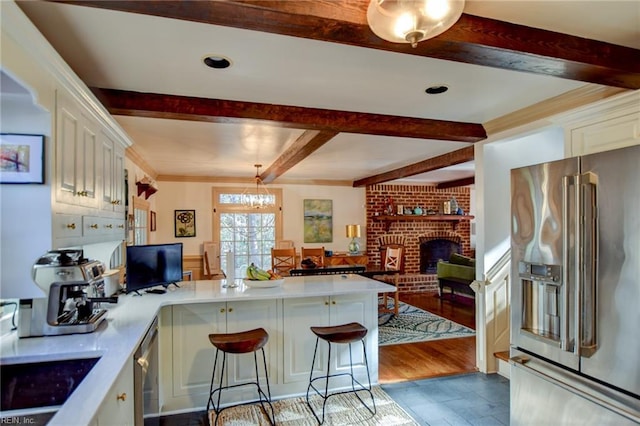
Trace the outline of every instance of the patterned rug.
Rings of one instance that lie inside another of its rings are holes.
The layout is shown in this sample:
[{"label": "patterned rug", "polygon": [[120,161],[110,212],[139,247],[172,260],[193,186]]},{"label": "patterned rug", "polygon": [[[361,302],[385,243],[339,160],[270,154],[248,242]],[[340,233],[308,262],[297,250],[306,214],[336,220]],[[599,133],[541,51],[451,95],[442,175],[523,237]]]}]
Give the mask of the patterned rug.
[{"label": "patterned rug", "polygon": [[[353,425],[419,425],[379,387],[373,387],[372,391],[375,398],[376,414],[372,415],[353,394],[342,394],[330,397],[327,401],[324,425],[342,426]],[[284,426],[317,426],[318,422],[309,408],[304,397],[297,397],[272,402],[276,417],[276,424]],[[222,411],[218,420],[218,425],[233,426],[248,426],[269,424],[267,419],[259,404],[228,408]],[[311,404],[320,416],[322,411],[322,401],[320,397],[315,396],[311,398]],[[367,392],[358,392],[365,403],[371,406],[371,399]],[[209,416],[210,424],[215,425],[216,416],[214,412],[210,411]]]},{"label": "patterned rug", "polygon": [[474,336],[475,332],[474,330],[413,306],[402,302],[399,303],[399,315],[395,316],[392,314],[379,314],[379,346],[419,342],[452,338]]}]

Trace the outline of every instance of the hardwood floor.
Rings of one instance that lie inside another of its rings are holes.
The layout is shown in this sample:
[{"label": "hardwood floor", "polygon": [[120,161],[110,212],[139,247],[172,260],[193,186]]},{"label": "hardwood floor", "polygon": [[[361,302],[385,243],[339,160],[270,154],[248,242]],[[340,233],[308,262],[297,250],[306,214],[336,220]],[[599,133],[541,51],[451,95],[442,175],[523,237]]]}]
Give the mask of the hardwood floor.
[{"label": "hardwood floor", "polygon": [[[475,337],[465,337],[425,342],[385,346],[379,348],[379,383],[384,384],[457,374],[476,372],[475,363]],[[450,300],[447,294],[442,302],[436,292],[401,294],[399,300],[471,328],[475,329],[475,300],[468,298],[460,297]]]}]

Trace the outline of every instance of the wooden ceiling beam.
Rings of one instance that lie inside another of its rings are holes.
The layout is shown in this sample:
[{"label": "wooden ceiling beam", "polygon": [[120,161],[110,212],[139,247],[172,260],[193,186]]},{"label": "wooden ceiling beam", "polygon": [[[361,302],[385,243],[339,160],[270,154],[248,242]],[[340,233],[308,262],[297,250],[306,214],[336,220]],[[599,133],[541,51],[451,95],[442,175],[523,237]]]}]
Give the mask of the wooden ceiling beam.
[{"label": "wooden ceiling beam", "polygon": [[475,183],[475,177],[473,176],[471,177],[464,178],[438,183],[436,186],[437,189],[446,189],[451,188],[471,185]]},{"label": "wooden ceiling beam", "polygon": [[635,90],[640,88],[640,50],[579,37],[466,14],[450,29],[437,37],[421,42],[414,49],[408,44],[390,43],[375,36],[366,23],[367,0],[319,1],[179,1],[174,0],[120,1],[86,0],[79,1],[57,0],[66,3],[232,27],[376,49],[543,75]]},{"label": "wooden ceiling beam", "polygon": [[474,160],[474,146],[470,146],[458,150],[422,161],[403,167],[383,173],[361,179],[354,181],[353,187],[360,187],[378,184],[415,175]]},{"label": "wooden ceiling beam", "polygon": [[264,183],[270,183],[300,162],[337,135],[337,132],[321,131],[315,131],[307,130],[269,166],[260,176]]},{"label": "wooden ceiling beam", "polygon": [[446,121],[354,112],[248,102],[135,92],[110,89],[90,88],[112,115],[134,116],[220,123],[243,122],[250,120],[258,120],[262,123],[269,122],[280,127],[331,132],[340,132],[463,142],[473,143],[486,138],[486,132],[481,124]]}]

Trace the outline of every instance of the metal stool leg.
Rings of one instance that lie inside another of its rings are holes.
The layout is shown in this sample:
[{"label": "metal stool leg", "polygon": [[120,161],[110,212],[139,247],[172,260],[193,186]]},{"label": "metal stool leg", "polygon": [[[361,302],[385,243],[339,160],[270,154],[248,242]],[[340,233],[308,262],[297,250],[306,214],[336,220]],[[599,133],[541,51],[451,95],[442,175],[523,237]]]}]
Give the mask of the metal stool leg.
[{"label": "metal stool leg", "polygon": [[[207,405],[207,413],[211,407],[216,415],[214,425],[218,425],[218,420],[222,411],[227,408],[232,408],[233,406],[227,407],[220,409],[222,390],[237,387],[249,385],[256,385],[258,394],[258,401],[249,402],[237,405],[247,405],[259,402],[262,410],[268,419],[270,425],[275,425],[275,411],[271,403],[271,397],[266,358],[264,348],[261,348],[266,382],[267,386],[267,393],[265,394],[260,385],[259,373],[257,355],[257,351],[254,351],[254,362],[256,377],[256,382],[227,386],[223,386],[224,380],[224,372],[226,364],[226,352],[222,351],[222,366],[219,385],[216,389],[213,389],[216,369],[218,362],[219,350],[216,348],[216,352],[210,387],[210,393]],[[217,401],[214,401],[214,397],[217,392]],[[265,406],[265,402],[269,406],[269,411]]]},{"label": "metal stool leg", "polygon": [[[346,393],[353,393],[356,397],[371,414],[375,415],[377,411],[373,394],[371,390],[372,389],[365,342],[361,340],[363,347],[364,359],[368,382],[367,388],[359,382],[355,377],[353,370],[352,348],[349,342],[350,373],[329,374],[331,363],[331,355],[332,343],[328,341],[328,356],[326,370],[326,375],[320,376],[313,378],[313,372],[318,348],[319,338],[317,338],[312,363],[309,383],[306,395],[306,402],[314,416],[320,425],[324,424],[326,409],[326,404],[329,397]],[[343,376],[347,375],[351,377],[352,390],[329,393],[329,378],[334,377]],[[312,388],[323,400],[322,409],[322,414],[320,418],[311,405],[309,398],[309,393]],[[371,397],[373,408],[369,407],[358,394],[357,391],[367,391]],[[313,384],[314,380],[325,379],[324,393],[320,392]],[[358,389],[355,388],[357,383]]]}]

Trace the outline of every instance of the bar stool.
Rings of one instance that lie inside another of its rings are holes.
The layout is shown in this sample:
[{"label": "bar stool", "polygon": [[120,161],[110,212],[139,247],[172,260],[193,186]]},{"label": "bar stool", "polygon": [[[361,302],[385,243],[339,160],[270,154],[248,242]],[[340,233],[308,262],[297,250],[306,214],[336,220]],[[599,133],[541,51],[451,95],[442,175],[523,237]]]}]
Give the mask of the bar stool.
[{"label": "bar stool", "polygon": [[[375,415],[376,413],[375,399],[371,390],[371,382],[364,338],[368,331],[365,327],[355,321],[351,323],[336,326],[320,327],[310,327],[311,331],[317,336],[311,369],[310,378],[306,396],[306,402],[319,424],[324,423],[325,417],[325,409],[326,403],[329,397],[341,394],[352,393],[356,396],[368,411]],[[350,368],[350,372],[346,373],[329,374],[331,362],[331,352],[332,344],[349,344]],[[361,384],[355,377],[353,373],[353,362],[352,357],[351,344],[361,340],[363,348],[364,358],[368,381],[368,388]],[[319,376],[314,378],[313,373],[318,347],[319,339],[326,341],[329,349],[328,354],[326,375]],[[351,380],[351,390],[340,391],[329,393],[329,379],[340,376],[350,376]],[[309,393],[312,388],[323,400],[322,409],[322,418],[318,416],[309,401]],[[366,405],[358,393],[360,391],[366,391],[370,394],[373,404],[373,409]],[[324,393],[318,390],[314,384],[315,380],[322,380],[325,379],[325,386]],[[358,389],[355,388],[357,383]]]},{"label": "bar stool", "polygon": [[[275,425],[275,416],[273,407],[271,404],[271,398],[264,347],[268,341],[269,335],[263,328],[258,328],[252,330],[235,333],[208,334],[209,339],[216,350],[210,388],[210,394],[207,406],[207,413],[211,406],[216,414],[215,424],[217,425],[220,412],[228,408],[235,406],[253,404],[259,402],[271,425]],[[251,353],[252,351],[254,355],[256,378],[255,382],[246,383],[228,386],[223,386],[227,353],[238,354]],[[221,409],[220,404],[222,390],[248,385],[256,385],[258,393],[258,399],[253,401],[228,406]],[[267,394],[265,394],[260,385],[257,355],[258,350],[262,350],[262,354],[267,390]],[[219,387],[214,390],[214,379],[220,350],[223,354],[222,359],[222,364]],[[266,408],[265,403],[270,407],[271,416]],[[214,402],[214,396],[217,392],[217,402]]]}]

